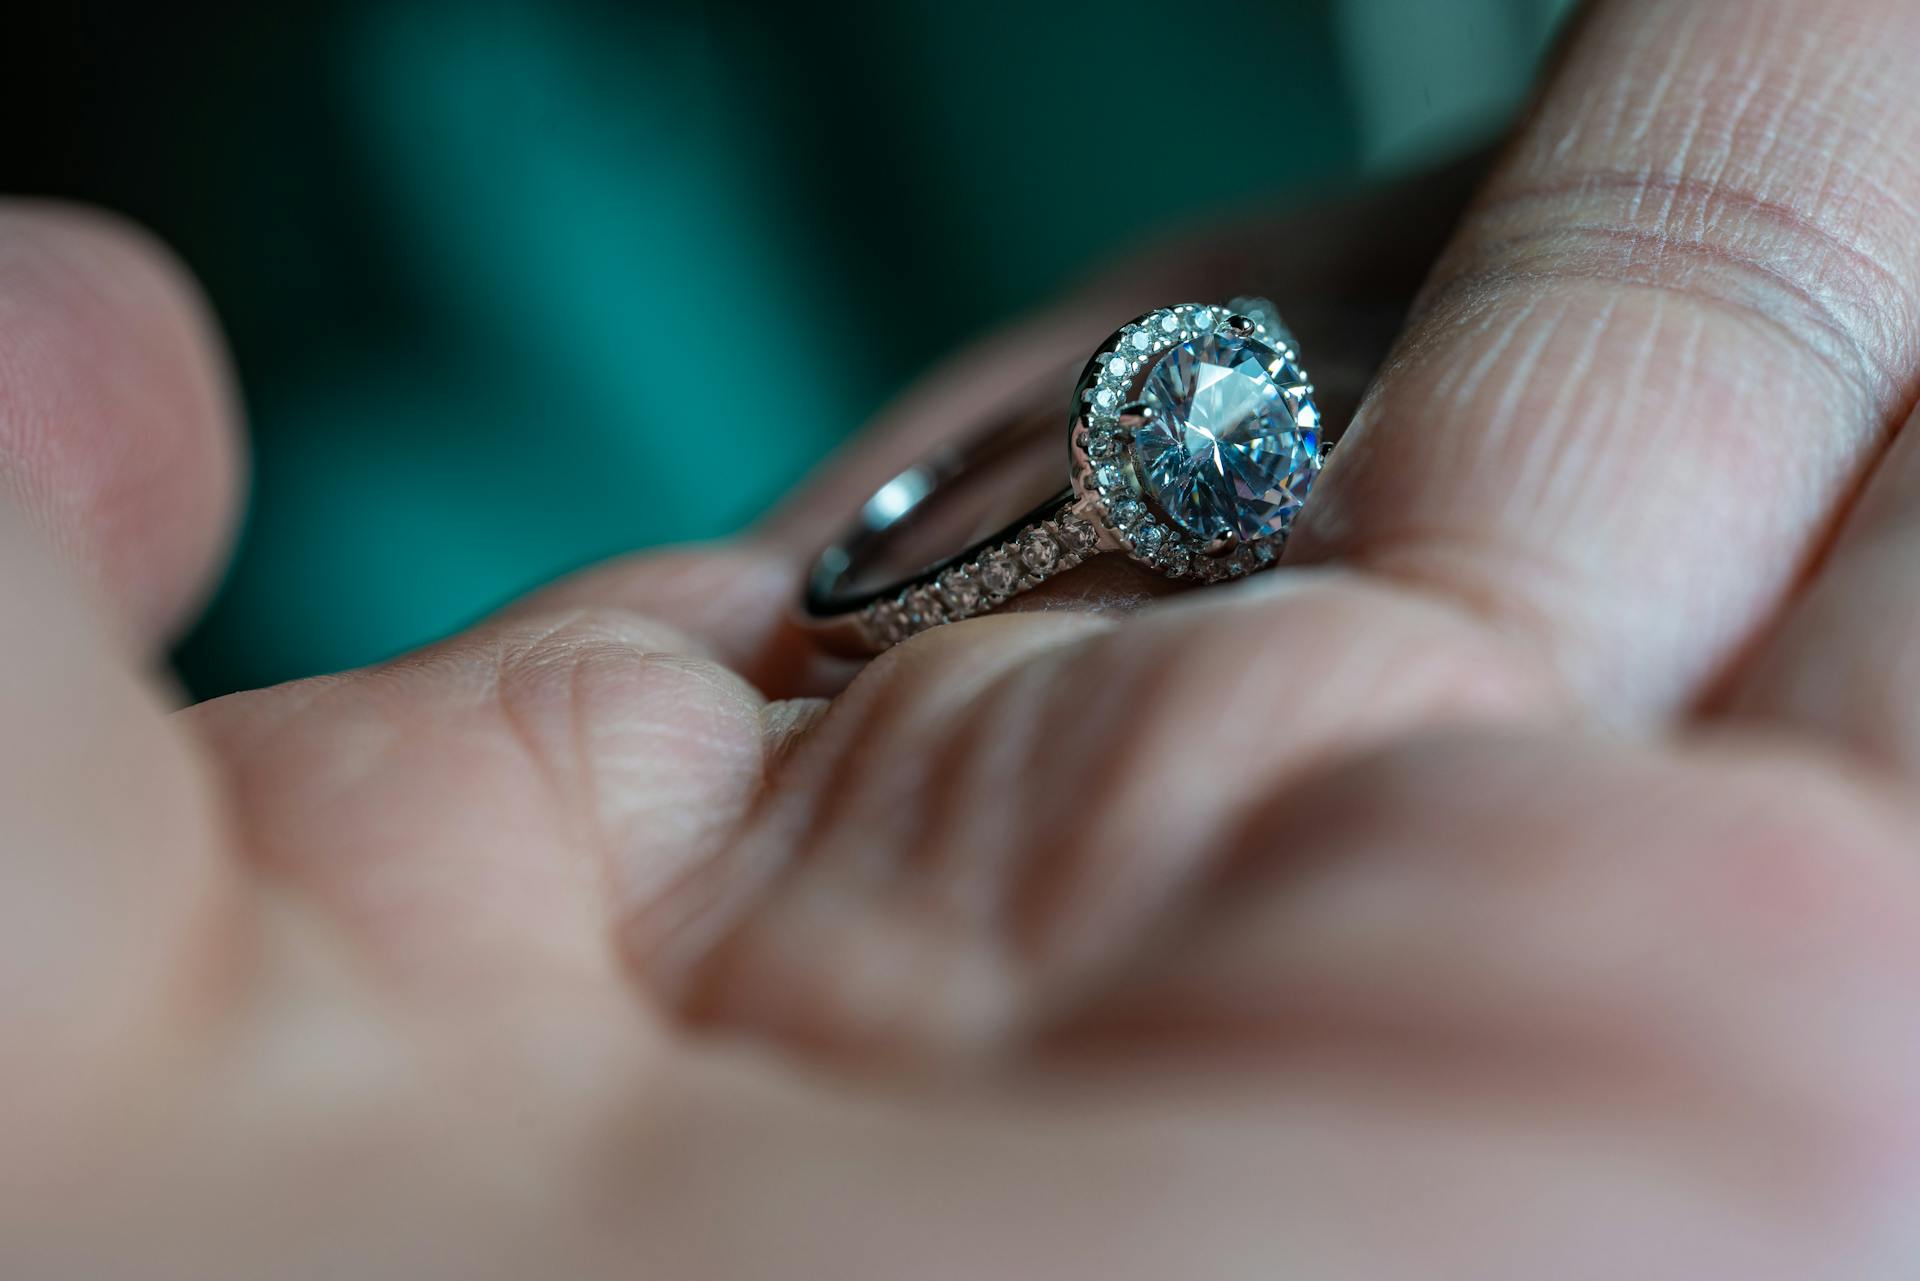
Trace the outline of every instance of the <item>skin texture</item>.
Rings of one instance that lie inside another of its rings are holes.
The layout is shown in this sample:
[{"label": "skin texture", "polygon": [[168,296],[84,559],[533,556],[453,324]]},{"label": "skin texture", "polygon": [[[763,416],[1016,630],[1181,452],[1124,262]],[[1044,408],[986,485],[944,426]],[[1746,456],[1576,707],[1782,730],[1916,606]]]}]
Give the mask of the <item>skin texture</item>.
[{"label": "skin texture", "polygon": [[[150,665],[197,599],[230,526],[238,465],[227,376],[192,292],[137,234],[73,210],[11,205],[0,220],[0,961],[0,1275],[30,1277],[1237,1278],[1911,1278],[1920,1266],[1920,693],[1920,435],[1901,431],[1920,389],[1919,5],[1898,0],[1615,0],[1583,17],[1550,84],[1442,250],[1459,174],[1315,221],[1225,229],[1121,271],[940,370],[759,531],[589,570],[420,655],[170,713]],[[1334,404],[1352,404],[1433,250],[1440,253],[1276,575],[1161,600],[1124,566],[1063,583],[1024,611],[934,630],[857,671],[815,660],[783,620],[803,557],[874,480],[1148,304],[1266,286],[1287,306]]]}]

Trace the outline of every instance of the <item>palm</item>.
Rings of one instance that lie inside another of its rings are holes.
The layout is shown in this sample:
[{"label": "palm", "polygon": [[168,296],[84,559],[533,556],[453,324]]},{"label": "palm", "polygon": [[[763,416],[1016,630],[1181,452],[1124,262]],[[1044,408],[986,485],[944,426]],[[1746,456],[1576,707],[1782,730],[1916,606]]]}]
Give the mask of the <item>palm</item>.
[{"label": "palm", "polygon": [[[1897,443],[1820,579],[1797,583],[1920,381],[1920,273],[1874,266],[1920,219],[1892,200],[1830,240],[1832,166],[1785,195],[1742,195],[1743,135],[1730,125],[1709,186],[1658,112],[1635,129],[1587,127],[1640,26],[1671,25],[1681,51],[1730,41],[1755,9],[1732,3],[1673,13],[1627,3],[1599,18],[1437,279],[1311,506],[1286,573],[1136,610],[1146,586],[1121,569],[1062,585],[1107,610],[1037,609],[932,631],[838,687],[781,626],[799,548],[864,484],[944,429],[936,411],[879,440],[753,541],[596,570],[432,651],[375,670],[226,699],[161,723],[121,684],[63,588],[20,568],[46,603],[16,637],[17,741],[46,744],[8,812],[53,812],[79,852],[27,866],[93,905],[77,927],[21,933],[35,962],[83,974],[57,1012],[23,997],[0,1012],[24,1020],[21,1213],[0,1248],[83,1275],[271,1275],[292,1258],[355,1275],[978,1276],[1895,1276],[1911,1270],[1920,1235],[1905,1207],[1920,1173],[1920,873],[1913,860],[1914,679],[1882,616],[1920,601],[1898,570],[1920,476],[1920,444]],[[1106,296],[975,358],[958,386],[1008,388],[1113,314]],[[1844,112],[1817,116],[1862,189],[1920,189]],[[1349,281],[1379,228],[1349,221],[1319,266]],[[1350,294],[1297,321],[1303,333],[1368,329]],[[126,784],[94,803],[102,768],[56,773],[105,741]],[[1920,20],[1897,4],[1854,5],[1916,43]],[[1827,56],[1869,76],[1884,35]],[[1713,101],[1719,64],[1679,60]]]}]

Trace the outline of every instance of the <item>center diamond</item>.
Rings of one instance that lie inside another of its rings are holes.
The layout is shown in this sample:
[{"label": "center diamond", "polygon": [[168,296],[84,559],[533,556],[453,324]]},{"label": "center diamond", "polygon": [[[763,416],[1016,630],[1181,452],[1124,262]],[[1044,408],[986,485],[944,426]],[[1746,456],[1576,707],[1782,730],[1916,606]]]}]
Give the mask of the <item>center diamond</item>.
[{"label": "center diamond", "polygon": [[1204,542],[1235,534],[1242,542],[1284,535],[1307,496],[1320,468],[1319,416],[1301,371],[1292,361],[1252,339],[1212,333],[1180,344],[1165,353],[1150,370],[1139,397],[1155,413],[1134,431],[1136,465],[1143,491],[1175,524]]}]

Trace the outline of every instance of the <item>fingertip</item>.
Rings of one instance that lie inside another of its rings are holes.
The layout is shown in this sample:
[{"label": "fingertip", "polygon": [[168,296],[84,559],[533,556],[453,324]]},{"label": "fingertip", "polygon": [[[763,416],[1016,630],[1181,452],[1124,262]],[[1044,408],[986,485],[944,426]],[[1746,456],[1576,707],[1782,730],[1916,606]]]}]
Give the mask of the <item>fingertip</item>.
[{"label": "fingertip", "polygon": [[0,201],[0,499],[10,502],[114,607],[130,633],[141,644],[161,643],[180,629],[205,597],[227,547],[243,487],[238,396],[210,308],[184,267],[153,235],[114,214],[53,201]]}]

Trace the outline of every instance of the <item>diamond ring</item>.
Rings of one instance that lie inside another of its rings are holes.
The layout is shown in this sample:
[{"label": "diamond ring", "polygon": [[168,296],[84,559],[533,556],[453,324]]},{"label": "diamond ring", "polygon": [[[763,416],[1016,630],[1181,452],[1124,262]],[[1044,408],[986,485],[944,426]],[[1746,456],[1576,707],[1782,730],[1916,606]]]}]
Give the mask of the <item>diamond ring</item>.
[{"label": "diamond ring", "polygon": [[[1060,419],[1044,417],[1006,425],[906,470],[872,494],[850,531],[819,554],[805,590],[801,619],[825,647],[846,654],[876,654],[933,626],[981,615],[1098,554],[1120,553],[1171,578],[1207,583],[1236,578],[1273,564],[1326,458],[1319,413],[1293,337],[1266,300],[1242,298],[1225,305],[1186,304],[1154,310],[1121,327],[1098,350],[1078,379],[1066,425],[1067,484],[1059,480]],[[1016,506],[1023,513],[1011,521],[980,516],[981,495],[1002,500],[1037,481],[1042,488]]]}]

